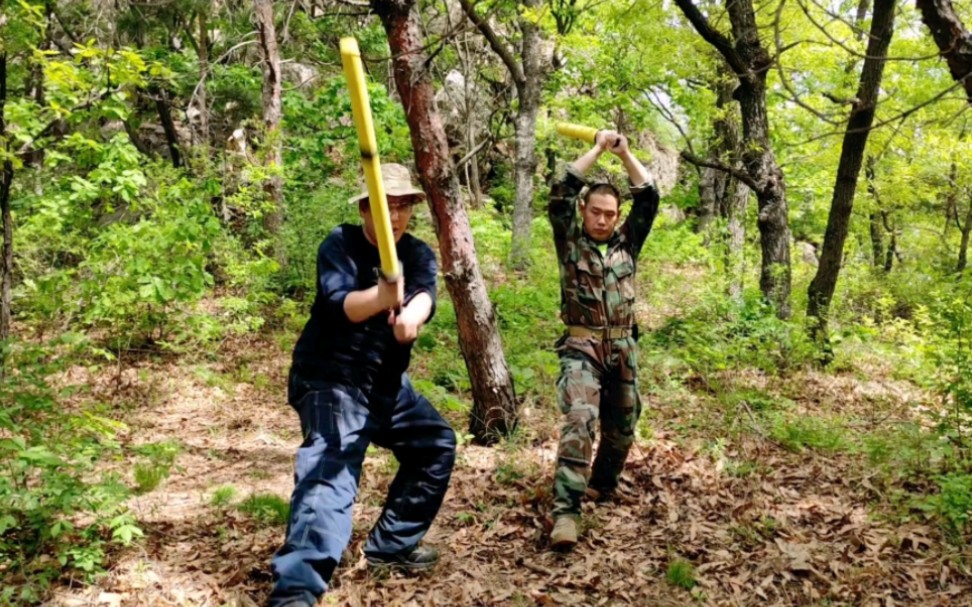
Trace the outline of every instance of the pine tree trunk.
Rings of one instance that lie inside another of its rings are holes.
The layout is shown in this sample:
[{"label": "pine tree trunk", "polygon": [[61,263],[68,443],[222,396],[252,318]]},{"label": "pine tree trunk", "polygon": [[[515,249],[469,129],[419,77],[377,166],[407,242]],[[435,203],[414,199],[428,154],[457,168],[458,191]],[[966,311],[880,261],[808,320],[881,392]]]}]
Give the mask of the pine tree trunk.
[{"label": "pine tree trunk", "polygon": [[857,94],[858,103],[852,108],[843,142],[836,182],[819,264],[816,273],[808,289],[808,327],[813,338],[824,345],[827,341],[827,318],[843,258],[843,249],[849,227],[858,178],[870,129],[876,109],[887,51],[893,35],[895,0],[875,0],[874,8],[868,45]]},{"label": "pine tree trunk", "polygon": [[282,79],[276,33],[274,23],[272,0],[254,0],[255,16],[263,65],[263,116],[265,165],[272,173],[264,182],[263,187],[272,209],[264,215],[264,227],[271,236],[273,243],[273,255],[282,268],[285,264],[284,250],[278,239],[283,217],[282,144],[280,126],[282,115]]},{"label": "pine tree trunk", "polygon": [[381,19],[389,40],[395,80],[400,99],[407,100],[405,110],[420,180],[427,195],[439,242],[443,274],[456,311],[460,347],[470,378],[474,401],[470,421],[470,431],[478,442],[490,443],[514,430],[517,418],[517,409],[511,376],[503,352],[494,309],[488,297],[484,280],[479,268],[466,209],[461,200],[458,183],[441,119],[435,106],[431,76],[426,68],[424,46],[414,0],[372,0],[372,7]]}]

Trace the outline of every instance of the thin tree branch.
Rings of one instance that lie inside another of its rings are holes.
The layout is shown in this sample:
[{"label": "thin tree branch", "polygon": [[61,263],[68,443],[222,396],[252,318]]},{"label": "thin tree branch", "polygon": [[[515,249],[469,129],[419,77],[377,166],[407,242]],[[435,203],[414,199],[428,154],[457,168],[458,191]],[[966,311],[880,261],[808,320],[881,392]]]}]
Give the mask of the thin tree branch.
[{"label": "thin tree branch", "polygon": [[[192,106],[204,81],[211,73],[214,65],[220,64],[224,60],[237,49],[256,43],[258,40],[244,40],[229,49],[214,61],[211,61],[195,87],[186,105],[186,112]],[[252,31],[245,35],[247,37],[256,35],[257,31]]]},{"label": "thin tree branch", "polygon": [[[660,100],[655,98],[657,94],[649,88],[643,91],[651,104],[661,115],[677,129],[684,140],[689,151],[694,155],[695,151],[691,139],[674,114]],[[669,94],[667,90],[665,94]]]},{"label": "thin tree branch", "polygon": [[477,155],[480,150],[490,142],[491,138],[485,138],[478,144],[469,152],[458,161],[455,166],[455,170],[459,170],[464,164]]},{"label": "thin tree branch", "polygon": [[718,162],[705,160],[698,157],[684,149],[680,154],[683,159],[692,164],[701,167],[710,168],[727,173],[748,186],[755,192],[759,190],[757,182],[746,172]]},{"label": "thin tree branch", "polygon": [[[830,137],[842,135],[846,133],[858,133],[877,129],[898,120],[904,120],[919,110],[940,100],[948,94],[963,85],[963,81],[959,80],[953,85],[941,92],[917,105],[890,118],[877,122],[865,129],[865,128],[841,131],[833,131],[812,137],[797,143],[791,144],[784,144],[788,147],[799,147],[818,140]],[[970,73],[965,79],[972,77]]]},{"label": "thin tree branch", "polygon": [[690,22],[702,37],[719,51],[738,76],[742,76],[750,72],[749,66],[735,50],[731,41],[723,34],[712,27],[708,21],[691,0],[675,0],[675,4],[680,8]]},{"label": "thin tree branch", "polygon": [[487,40],[490,46],[497,54],[506,66],[519,90],[526,85],[526,79],[522,69],[507,46],[502,42],[487,21],[480,16],[472,5],[469,0],[459,0],[459,3],[470,20],[479,30]]},{"label": "thin tree branch", "polygon": [[[831,34],[826,25],[820,23],[811,15],[809,10],[802,0],[797,0],[797,2],[808,19],[826,38],[849,54],[859,59],[869,59],[868,55],[848,46],[846,43],[837,39]],[[904,56],[889,56],[881,59],[885,61],[902,61],[907,62],[926,61],[938,58],[939,54],[935,53],[936,54],[922,55],[914,57]],[[829,11],[813,0],[808,0],[815,6],[826,14],[832,16]],[[859,29],[843,19],[834,17],[834,19],[843,22],[853,29],[857,30]]]}]

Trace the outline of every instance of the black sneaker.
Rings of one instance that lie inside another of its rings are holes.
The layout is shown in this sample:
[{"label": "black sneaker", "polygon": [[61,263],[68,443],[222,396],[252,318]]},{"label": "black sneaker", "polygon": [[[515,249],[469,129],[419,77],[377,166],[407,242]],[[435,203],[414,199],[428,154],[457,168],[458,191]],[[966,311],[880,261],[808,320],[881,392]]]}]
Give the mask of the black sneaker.
[{"label": "black sneaker", "polygon": [[428,569],[434,566],[439,560],[439,550],[433,547],[419,546],[409,553],[398,555],[368,555],[366,558],[369,566],[373,568],[392,568],[410,571],[419,571]]}]

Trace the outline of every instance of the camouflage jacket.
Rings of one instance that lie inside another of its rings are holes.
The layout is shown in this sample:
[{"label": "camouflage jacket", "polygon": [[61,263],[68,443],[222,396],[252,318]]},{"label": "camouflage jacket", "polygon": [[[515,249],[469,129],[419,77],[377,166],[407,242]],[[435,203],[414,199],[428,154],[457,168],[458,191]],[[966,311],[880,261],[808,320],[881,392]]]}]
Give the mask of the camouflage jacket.
[{"label": "camouflage jacket", "polygon": [[586,182],[569,164],[565,176],[552,186],[548,208],[548,216],[552,225],[561,278],[561,316],[566,325],[581,325],[593,328],[612,326],[630,326],[634,324],[635,275],[637,259],[658,211],[659,197],[657,190],[650,181],[631,189],[633,203],[624,222],[609,239],[606,254],[602,254],[596,243],[586,234],[578,207],[579,196]]}]

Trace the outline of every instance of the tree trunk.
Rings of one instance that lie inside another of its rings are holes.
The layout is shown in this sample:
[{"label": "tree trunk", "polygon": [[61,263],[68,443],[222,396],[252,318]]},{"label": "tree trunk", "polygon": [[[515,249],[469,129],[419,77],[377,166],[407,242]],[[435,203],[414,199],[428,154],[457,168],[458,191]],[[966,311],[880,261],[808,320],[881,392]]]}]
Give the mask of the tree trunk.
[{"label": "tree trunk", "polygon": [[443,274],[456,310],[459,342],[470,378],[474,402],[470,420],[470,431],[478,442],[489,443],[512,431],[516,426],[517,410],[512,380],[503,352],[494,309],[488,297],[484,280],[479,268],[467,213],[459,194],[459,187],[441,119],[435,106],[433,85],[425,64],[426,59],[414,0],[372,0],[372,7],[380,18],[387,34],[393,59],[393,70],[398,93],[404,104],[420,179],[426,193],[439,243]]},{"label": "tree trunk", "polygon": [[518,112],[515,121],[515,197],[512,226],[511,264],[515,270],[524,270],[529,265],[530,257],[534,186],[534,176],[537,164],[535,151],[537,107],[526,107],[521,98]]},{"label": "tree trunk", "polygon": [[869,155],[866,162],[865,169],[865,174],[868,185],[867,189],[873,200],[874,209],[869,214],[869,227],[871,242],[873,266],[876,268],[882,267],[884,263],[884,227],[882,217],[882,206],[879,194],[876,188],[874,166],[875,162],[874,157]]},{"label": "tree trunk", "polygon": [[965,220],[964,224],[960,226],[961,232],[961,240],[957,265],[956,272],[962,272],[966,269],[967,265],[968,250],[970,238],[970,234],[972,234],[972,198],[970,198]]},{"label": "tree trunk", "polygon": [[889,273],[892,269],[895,258],[899,256],[897,249],[897,238],[896,228],[891,221],[890,213],[882,210],[882,222],[886,231],[889,235],[889,245],[885,257],[883,269],[885,273]]},{"label": "tree trunk", "polygon": [[883,228],[879,211],[872,211],[869,215],[869,228],[871,241],[873,266],[878,268],[883,264],[884,256]]},{"label": "tree trunk", "polygon": [[[469,0],[459,0],[463,10],[480,31],[508,69],[516,87],[518,102],[517,114],[514,122],[515,134],[515,157],[514,161],[515,193],[511,255],[511,263],[516,270],[524,269],[529,263],[534,178],[537,166],[536,149],[536,122],[544,73],[541,65],[540,30],[533,20],[521,15],[517,22],[522,36],[519,63],[486,21],[475,10]],[[542,0],[520,0],[519,4],[529,10],[537,9]]]},{"label": "tree trunk", "polygon": [[[0,342],[7,340],[10,336],[11,320],[11,288],[13,265],[13,245],[12,220],[10,202],[10,192],[13,176],[13,168],[6,131],[5,108],[7,97],[7,54],[5,50],[0,56],[0,138],[3,142],[4,151],[0,181],[0,223],[2,223],[2,250],[0,250]],[[3,359],[0,355],[0,378],[4,370]]]},{"label": "tree trunk", "polygon": [[176,169],[183,166],[178,138],[171,112],[171,108],[168,99],[168,93],[164,87],[156,86],[152,86],[150,90],[155,102],[156,107],[169,149],[171,162]]},{"label": "tree trunk", "polygon": [[751,0],[737,0],[728,4],[737,49],[749,67],[749,76],[741,81],[737,94],[741,109],[744,137],[746,141],[743,162],[748,172],[760,186],[756,192],[758,203],[758,226],[761,236],[761,258],[760,288],[765,297],[775,305],[779,318],[790,318],[791,267],[790,258],[790,235],[784,177],[772,150],[766,106],[766,76],[771,59],[760,43]]},{"label": "tree trunk", "polygon": [[[717,180],[722,176],[723,172],[715,168],[707,167],[702,167],[699,172],[699,204],[697,208],[697,216],[696,233],[702,234],[704,239],[704,245],[708,247],[711,243],[711,236],[712,226],[716,217],[716,211],[718,207],[716,190],[717,186]],[[710,154],[710,158],[719,158],[720,154]]]},{"label": "tree trunk", "polygon": [[[735,111],[726,109],[733,102],[732,94],[736,81],[734,77],[730,79],[719,78],[710,83],[716,95],[717,118],[713,122],[713,142],[708,151],[709,160],[714,163],[734,163],[738,155],[738,128]],[[733,180],[732,176],[725,171],[711,167],[701,167],[699,190],[700,202],[698,214],[697,232],[703,234],[707,246],[712,242],[711,227],[717,216],[727,217],[726,212],[729,207],[730,184]],[[728,70],[728,65],[723,65],[724,70]]]},{"label": "tree trunk", "polygon": [[[478,122],[476,118],[477,98],[473,89],[473,83],[476,71],[473,58],[473,53],[470,51],[467,34],[461,42],[457,42],[456,49],[463,71],[463,108],[466,125],[466,154],[474,154],[467,162],[466,168],[467,174],[467,184],[473,207],[479,209],[482,205],[482,194],[478,160],[474,152],[478,144],[476,140]],[[450,21],[449,28],[454,27]]]},{"label": "tree trunk", "polygon": [[824,345],[828,341],[827,326],[829,308],[835,289],[843,257],[843,249],[849,227],[855,193],[868,137],[876,109],[887,51],[893,35],[895,0],[875,0],[869,40],[856,98],[858,102],[851,111],[845,133],[834,192],[818,268],[808,290],[808,327],[813,338]]},{"label": "tree trunk", "polygon": [[766,74],[773,60],[761,45],[752,0],[738,0],[728,3],[727,7],[735,43],[713,28],[691,0],[674,0],[702,37],[720,52],[741,82],[733,95],[740,103],[743,127],[744,149],[742,160],[747,173],[754,183],[758,204],[758,226],[760,233],[762,259],[761,264],[760,287],[765,298],[775,306],[778,318],[790,317],[791,266],[790,261],[790,235],[784,176],[772,150],[766,106]]},{"label": "tree trunk", "polygon": [[209,50],[207,15],[206,11],[200,11],[198,18],[199,37],[198,46],[199,72],[200,81],[198,87],[199,135],[199,141],[206,149],[210,144],[210,132],[206,81],[208,77],[209,65]]},{"label": "tree trunk", "polygon": [[[25,96],[33,98],[38,107],[45,107],[45,84],[43,62],[37,61],[32,64],[25,86]],[[42,53],[47,51],[51,48],[53,41],[53,0],[46,0],[45,5],[45,26],[43,36],[39,48]],[[23,158],[24,166],[39,167],[44,164],[45,146],[32,148]]]},{"label": "tree trunk", "polygon": [[[523,270],[529,265],[533,212],[534,182],[538,161],[536,155],[536,123],[540,100],[542,77],[540,44],[541,40],[539,26],[529,18],[523,17],[521,12],[519,27],[522,35],[521,50],[523,81],[518,84],[518,109],[515,121],[515,178],[516,182],[511,251],[511,262],[514,269]],[[540,0],[522,0],[522,4],[529,9],[534,9],[540,4]]]},{"label": "tree trunk", "polygon": [[263,93],[262,97],[263,113],[264,143],[263,149],[264,163],[269,172],[262,186],[272,208],[264,215],[264,227],[271,236],[274,256],[282,268],[285,264],[283,248],[278,238],[283,218],[283,210],[282,145],[280,127],[282,112],[282,81],[279,54],[274,21],[272,0],[254,0],[254,12],[258,33],[263,69]]},{"label": "tree trunk", "polygon": [[726,259],[726,269],[728,281],[728,295],[734,302],[741,303],[744,283],[745,265],[744,247],[745,243],[745,222],[750,190],[747,185],[733,178],[730,184],[730,193],[728,198],[729,206],[727,210]]},{"label": "tree trunk", "polygon": [[[724,244],[727,280],[727,292],[730,298],[738,303],[742,300],[744,265],[745,219],[750,191],[749,187],[728,172],[715,170],[712,176],[715,207],[714,212],[726,220],[726,230],[722,238]],[[712,160],[730,164],[735,170],[745,170],[741,160],[743,152],[739,129],[739,111],[731,96],[738,82],[734,77],[730,79],[723,78],[716,82],[717,102],[720,117],[714,121],[714,131],[718,144]]]},{"label": "tree trunk", "polygon": [[954,81],[963,83],[969,103],[972,103],[972,33],[967,30],[955,11],[951,0],[916,0],[916,5],[922,14],[922,20],[930,30],[935,41],[947,63]]}]

